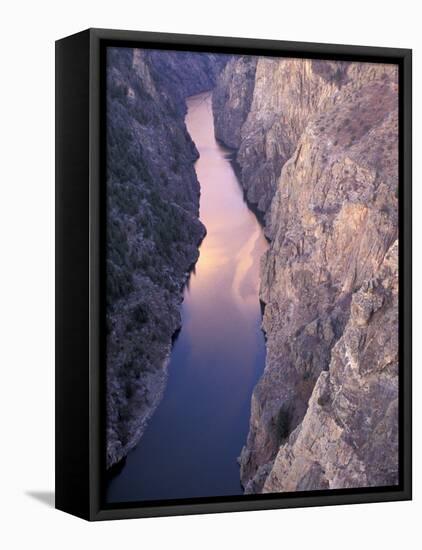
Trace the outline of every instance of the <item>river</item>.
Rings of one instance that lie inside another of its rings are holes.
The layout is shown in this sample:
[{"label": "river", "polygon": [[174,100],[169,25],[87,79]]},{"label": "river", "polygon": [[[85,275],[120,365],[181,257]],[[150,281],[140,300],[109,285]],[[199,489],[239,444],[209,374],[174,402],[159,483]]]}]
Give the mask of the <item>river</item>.
[{"label": "river", "polygon": [[174,344],[169,365],[169,376],[163,399],[153,416],[139,444],[128,456],[121,470],[108,482],[107,502],[144,501],[238,495],[242,493],[237,460],[248,433],[251,393],[263,371],[265,360],[265,343],[261,328],[261,313],[258,295],[260,258],[267,248],[262,228],[244,200],[243,193],[230,161],[230,152],[215,142],[210,92],[187,99],[186,126],[201,156],[195,166],[201,188],[200,218],[207,228],[207,235],[200,247],[200,257],[185,289],[182,307],[182,328]]}]

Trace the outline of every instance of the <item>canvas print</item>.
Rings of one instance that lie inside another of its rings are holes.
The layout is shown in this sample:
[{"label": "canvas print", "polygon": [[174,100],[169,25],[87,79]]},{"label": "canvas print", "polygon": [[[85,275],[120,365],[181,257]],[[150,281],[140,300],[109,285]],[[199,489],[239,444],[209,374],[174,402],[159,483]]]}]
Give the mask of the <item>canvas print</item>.
[{"label": "canvas print", "polygon": [[173,51],[108,46],[106,57],[106,366],[105,500],[109,503],[149,502],[395,486],[399,485],[398,430],[398,66],[391,64]]}]

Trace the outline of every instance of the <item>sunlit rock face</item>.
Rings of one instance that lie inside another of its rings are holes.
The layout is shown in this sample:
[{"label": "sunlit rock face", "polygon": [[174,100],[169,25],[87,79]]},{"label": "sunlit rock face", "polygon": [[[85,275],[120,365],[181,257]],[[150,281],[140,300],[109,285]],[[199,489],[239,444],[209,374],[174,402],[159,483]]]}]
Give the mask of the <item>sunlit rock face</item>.
[{"label": "sunlit rock face", "polygon": [[[397,262],[394,245],[397,238],[398,134],[398,103],[397,70],[393,65],[352,64],[293,59],[261,59],[257,62],[253,85],[221,77],[217,85],[219,97],[235,96],[234,86],[241,86],[240,95],[251,89],[250,111],[244,118],[236,157],[247,198],[265,213],[266,231],[271,246],[262,261],[260,297],[265,306],[263,325],[267,338],[267,355],[265,371],[253,394],[249,436],[240,458],[242,482],[247,492],[304,490],[308,488],[351,487],[362,485],[385,485],[397,482],[397,306],[394,287],[397,283]],[[315,433],[320,434],[319,443],[315,444]],[[350,458],[350,470],[343,468]],[[371,403],[379,412],[371,413]]]},{"label": "sunlit rock face", "polygon": [[198,245],[206,233],[199,219],[199,186],[193,165],[198,157],[198,153],[186,129],[184,118],[186,109],[185,96],[213,88],[217,74],[227,60],[220,56],[109,47],[107,61],[107,368],[107,467],[117,463],[135,446],[144,432],[147,422],[161,400],[167,376],[167,365],[173,335],[180,326],[179,308],[182,297],[182,289],[189,271],[198,258]]},{"label": "sunlit rock face", "polygon": [[263,487],[263,492],[272,492],[306,490],[326,488],[366,487],[398,484],[398,318],[398,249],[396,241],[387,252],[381,265],[372,278],[361,285],[359,290],[353,293],[350,316],[342,335],[333,348],[328,371],[320,374],[312,393],[304,419],[280,448]]},{"label": "sunlit rock face", "polygon": [[242,182],[250,202],[256,205],[262,212],[266,212],[271,202],[282,166],[292,155],[298,140],[310,117],[321,109],[328,98],[341,87],[344,79],[345,65],[341,63],[321,62],[306,60],[282,59],[259,57],[240,58],[233,59],[219,78],[214,94],[216,118],[216,135],[224,144],[238,149],[236,160],[240,168]]}]

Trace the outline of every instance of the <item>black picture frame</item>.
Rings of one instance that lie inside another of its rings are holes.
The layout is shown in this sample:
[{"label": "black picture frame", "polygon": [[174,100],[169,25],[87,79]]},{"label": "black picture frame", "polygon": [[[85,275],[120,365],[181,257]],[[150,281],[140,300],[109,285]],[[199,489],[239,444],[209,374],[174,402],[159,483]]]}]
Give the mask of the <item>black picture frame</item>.
[{"label": "black picture frame", "polygon": [[[411,311],[412,289],[411,261],[412,93],[412,50],[402,49],[172,34],[98,29],[89,29],[56,42],[56,508],[88,520],[100,520],[330,505],[409,500],[412,496],[412,407],[411,364],[412,324]],[[116,45],[146,48],[358,61],[393,63],[399,66],[399,181],[399,289],[399,355],[400,359],[399,412],[400,482],[397,487],[334,490],[160,502],[144,505],[140,503],[105,505],[102,492],[104,411],[104,271],[104,150],[105,143],[104,120],[104,47]]]}]

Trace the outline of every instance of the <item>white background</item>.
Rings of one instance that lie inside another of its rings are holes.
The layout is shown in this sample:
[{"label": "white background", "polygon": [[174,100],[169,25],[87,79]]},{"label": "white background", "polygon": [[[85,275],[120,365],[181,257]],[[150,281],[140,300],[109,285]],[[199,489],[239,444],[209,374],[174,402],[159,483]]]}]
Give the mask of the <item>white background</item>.
[{"label": "white background", "polygon": [[415,1],[325,0],[276,1],[264,0],[246,1],[125,0],[15,1],[1,4],[0,91],[1,164],[0,195],[0,367],[0,546],[5,549],[24,548],[133,548],[212,549],[335,548],[360,550],[376,548],[421,547],[421,409],[418,393],[421,389],[419,336],[421,297],[418,282],[421,261],[418,244],[422,229],[418,207],[421,203],[419,154],[421,150],[421,138],[414,132],[415,275],[414,302],[414,350],[415,502],[379,504],[97,523],[91,524],[54,510],[44,502],[51,501],[54,484],[54,155],[54,40],[89,27],[99,27],[324,42],[414,48],[414,127],[419,128],[421,109],[421,28]]}]

